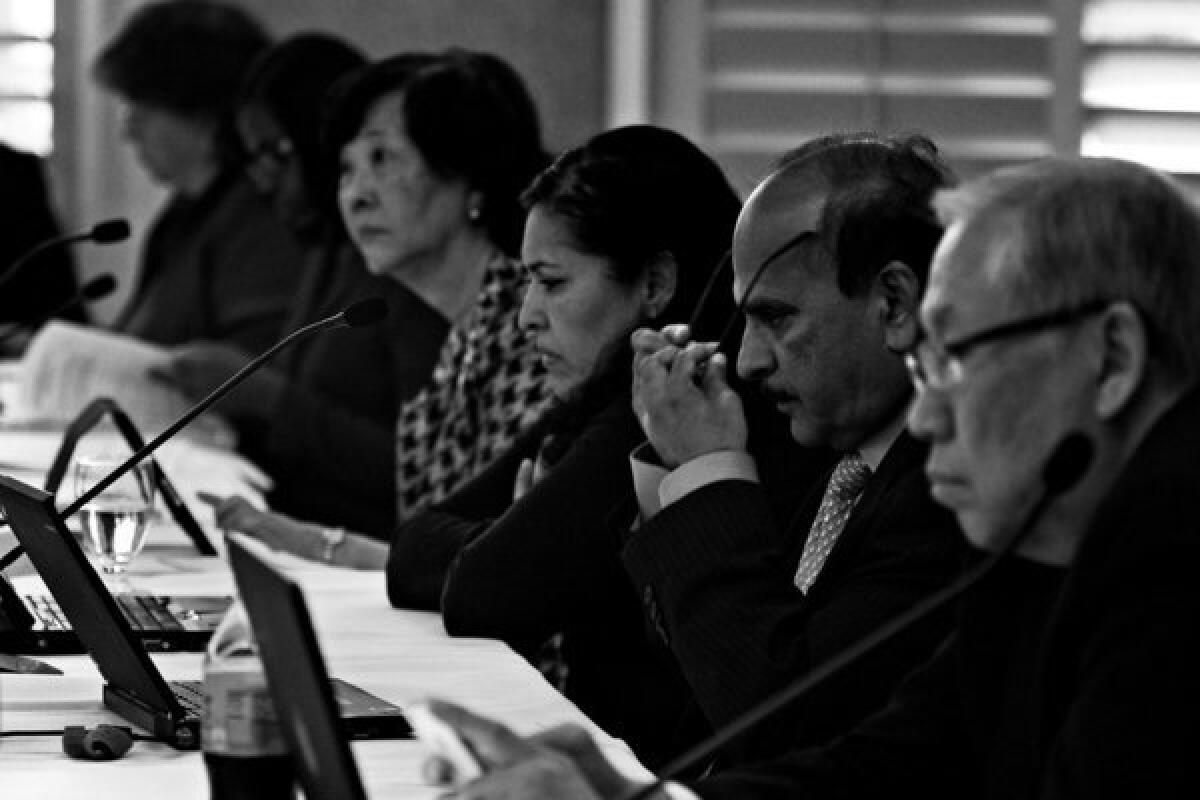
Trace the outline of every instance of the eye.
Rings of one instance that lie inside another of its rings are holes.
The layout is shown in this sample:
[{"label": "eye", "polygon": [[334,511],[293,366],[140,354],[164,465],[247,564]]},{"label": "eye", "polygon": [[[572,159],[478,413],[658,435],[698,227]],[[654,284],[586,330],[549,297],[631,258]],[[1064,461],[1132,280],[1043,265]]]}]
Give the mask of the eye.
[{"label": "eye", "polygon": [[790,309],[768,307],[747,310],[747,320],[771,332],[777,332],[785,328],[793,315]]},{"label": "eye", "polygon": [[522,282],[525,289],[536,285],[544,294],[551,294],[561,289],[567,282],[566,277],[548,270],[546,265],[540,263],[527,267],[524,271]]},{"label": "eye", "polygon": [[372,167],[383,168],[391,165],[395,160],[395,154],[391,149],[384,147],[373,147],[368,153],[368,161]]},{"label": "eye", "polygon": [[560,289],[566,284],[566,280],[562,278],[550,276],[535,276],[534,280],[542,289],[545,293],[552,293]]}]

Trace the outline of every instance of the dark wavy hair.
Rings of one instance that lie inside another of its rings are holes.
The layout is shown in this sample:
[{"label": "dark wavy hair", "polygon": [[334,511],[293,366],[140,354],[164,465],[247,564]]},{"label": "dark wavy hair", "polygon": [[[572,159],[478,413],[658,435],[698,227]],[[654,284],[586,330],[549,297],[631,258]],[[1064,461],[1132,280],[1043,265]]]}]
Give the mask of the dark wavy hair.
[{"label": "dark wavy hair", "polygon": [[[673,258],[677,266],[675,294],[653,321],[654,326],[688,322],[709,281],[714,283],[694,326],[694,339],[715,338],[736,311],[732,298],[732,274],[726,257],[742,202],[717,164],[684,136],[666,129],[648,125],[634,125],[607,131],[564,153],[534,180],[521,199],[527,209],[539,209],[566,225],[576,245],[585,252],[608,260],[613,278],[627,285],[635,282],[649,263],[665,254]],[[619,392],[629,390],[632,353],[627,335],[606,344],[593,372],[546,420],[550,435],[542,454],[551,463],[587,420]]]},{"label": "dark wavy hair", "polygon": [[818,176],[828,191],[819,226],[821,239],[836,262],[838,288],[849,297],[864,291],[882,268],[892,261],[900,261],[911,268],[924,285],[932,256],[944,230],[931,205],[935,191],[955,184],[954,174],[942,160],[932,140],[917,134],[883,136],[870,132],[837,133],[813,139],[780,157],[771,178],[812,173]]},{"label": "dark wavy hair", "polygon": [[383,96],[395,92],[403,92],[403,121],[406,133],[431,171],[443,179],[462,179],[483,197],[481,222],[492,241],[510,256],[518,253],[525,215],[518,199],[523,188],[550,161],[542,142],[540,123],[535,104],[522,79],[507,62],[492,54],[453,48],[440,53],[404,53],[370,65],[347,77],[338,87],[325,126],[326,157],[335,164],[342,148],[358,134],[371,107]]},{"label": "dark wavy hair", "polygon": [[232,102],[245,73],[254,59],[272,43],[268,33],[249,13],[234,5],[206,0],[173,0],[145,5],[133,12],[115,37],[100,51],[92,66],[92,75],[99,84],[134,103],[171,112],[176,115],[216,125],[217,157],[227,166],[238,162],[241,152],[231,122]]},{"label": "dark wavy hair", "polygon": [[270,37],[254,18],[237,6],[205,0],[174,0],[146,5],[136,10],[116,35],[100,52],[91,71],[99,84],[137,103],[164,109],[178,114],[213,121],[225,114],[247,69],[255,57],[270,45]]},{"label": "dark wavy hair", "polygon": [[687,322],[715,269],[722,267],[696,326],[695,339],[715,336],[733,311],[730,270],[722,268],[742,202],[718,165],[694,144],[678,133],[652,125],[635,125],[610,130],[563,154],[534,180],[521,199],[527,209],[539,208],[565,223],[580,249],[610,261],[615,279],[626,284],[634,283],[650,260],[668,253],[677,264],[676,294],[653,322],[658,325]]},{"label": "dark wavy hair", "polygon": [[330,224],[337,225],[336,175],[322,151],[320,137],[325,99],[330,89],[340,78],[364,66],[368,61],[362,52],[341,38],[321,33],[300,33],[283,40],[262,54],[251,67],[240,88],[235,105],[238,112],[254,106],[266,111],[279,125],[293,146],[294,157],[298,160],[310,202]]}]

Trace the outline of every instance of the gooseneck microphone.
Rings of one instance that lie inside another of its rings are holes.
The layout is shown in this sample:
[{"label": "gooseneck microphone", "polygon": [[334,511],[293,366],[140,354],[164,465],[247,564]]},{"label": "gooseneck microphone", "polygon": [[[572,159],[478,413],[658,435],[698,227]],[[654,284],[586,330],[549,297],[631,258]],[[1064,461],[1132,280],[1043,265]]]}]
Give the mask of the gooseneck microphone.
[{"label": "gooseneck microphone", "polygon": [[[82,302],[93,302],[109,295],[115,290],[117,284],[112,274],[104,273],[87,282],[68,302],[72,304]],[[70,305],[64,304],[59,311],[69,309]]]},{"label": "gooseneck microphone", "polygon": [[125,240],[130,234],[130,225],[125,219],[117,218],[98,223],[88,230],[51,238],[41,242],[23,254],[0,273],[0,287],[2,287],[29,264],[46,251],[82,241],[92,241],[98,244],[109,244]]},{"label": "gooseneck microphone", "polygon": [[946,587],[930,595],[907,611],[893,618],[813,669],[799,679],[755,706],[705,740],[664,766],[655,781],[629,794],[624,800],[644,800],[662,788],[665,783],[714,755],[719,749],[753,729],[765,720],[818,687],[882,645],[955,600],[983,579],[1024,541],[1040,519],[1051,501],[1073,487],[1086,472],[1093,458],[1093,445],[1086,435],[1076,432],[1067,435],[1054,450],[1043,468],[1043,492],[1016,532],[1002,548]]},{"label": "gooseneck microphone", "polygon": [[0,345],[21,333],[39,328],[50,320],[60,315],[82,303],[90,303],[103,298],[112,293],[116,287],[116,280],[110,273],[105,273],[94,278],[86,283],[76,292],[64,301],[40,316],[33,322],[9,329],[0,334]]},{"label": "gooseneck microphone", "polygon": [[[227,394],[281,350],[295,342],[325,330],[340,327],[362,327],[378,323],[388,314],[387,303],[381,297],[372,297],[355,303],[340,312],[297,329],[251,361],[196,404],[162,432],[136,451],[132,455],[80,496],[59,514],[63,520],[67,519],[76,513],[169,439]],[[23,548],[17,546],[0,558],[0,572],[23,555]]]}]

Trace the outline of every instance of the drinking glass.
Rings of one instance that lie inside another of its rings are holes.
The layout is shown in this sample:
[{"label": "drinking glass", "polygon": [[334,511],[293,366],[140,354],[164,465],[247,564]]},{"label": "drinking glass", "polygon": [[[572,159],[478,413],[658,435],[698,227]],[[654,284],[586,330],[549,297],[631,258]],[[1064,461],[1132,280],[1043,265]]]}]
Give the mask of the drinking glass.
[{"label": "drinking glass", "polygon": [[[80,509],[80,520],[89,548],[99,563],[104,574],[116,578],[123,576],[129,564],[143,546],[154,503],[154,483],[149,462],[143,462],[133,468]],[[109,455],[83,455],[77,459],[75,467],[75,492],[77,499],[124,462],[125,458]]]}]

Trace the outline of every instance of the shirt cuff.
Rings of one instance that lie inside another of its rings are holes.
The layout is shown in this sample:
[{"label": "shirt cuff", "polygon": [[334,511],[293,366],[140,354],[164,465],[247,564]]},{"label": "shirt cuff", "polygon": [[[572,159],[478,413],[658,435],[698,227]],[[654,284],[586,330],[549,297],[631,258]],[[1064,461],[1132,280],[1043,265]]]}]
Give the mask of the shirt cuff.
[{"label": "shirt cuff", "polygon": [[671,800],[700,800],[702,799],[687,787],[681,784],[673,782],[668,782],[662,786],[667,796]]},{"label": "shirt cuff", "polygon": [[659,487],[668,470],[659,463],[658,455],[647,441],[633,450],[629,458],[635,492],[642,522],[650,519],[660,510]]},{"label": "shirt cuff", "polygon": [[742,480],[758,482],[756,465],[751,455],[747,451],[731,450],[722,450],[699,456],[683,464],[663,477],[658,488],[660,508],[664,508],[696,490],[715,482],[727,480]]}]

